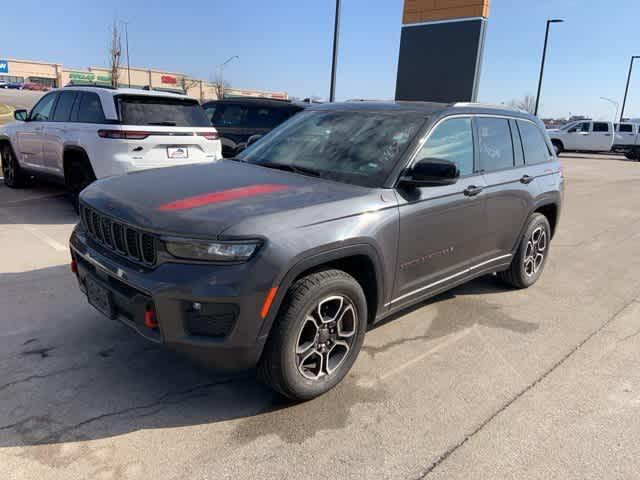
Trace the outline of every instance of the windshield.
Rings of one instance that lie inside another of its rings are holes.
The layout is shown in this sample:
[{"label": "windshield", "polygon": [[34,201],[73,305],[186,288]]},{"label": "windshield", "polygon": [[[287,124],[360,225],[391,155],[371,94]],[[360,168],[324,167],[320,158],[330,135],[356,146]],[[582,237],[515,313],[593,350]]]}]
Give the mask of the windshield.
[{"label": "windshield", "polygon": [[208,127],[210,123],[204,111],[197,101],[178,98],[127,95],[117,97],[121,123],[127,125],[145,125],[191,127]]},{"label": "windshield", "polygon": [[285,168],[304,174],[309,174],[337,181],[369,187],[380,187],[391,172],[399,158],[425,121],[424,115],[414,112],[326,111],[307,111],[297,115],[240,154],[239,159],[245,162],[277,168]]}]

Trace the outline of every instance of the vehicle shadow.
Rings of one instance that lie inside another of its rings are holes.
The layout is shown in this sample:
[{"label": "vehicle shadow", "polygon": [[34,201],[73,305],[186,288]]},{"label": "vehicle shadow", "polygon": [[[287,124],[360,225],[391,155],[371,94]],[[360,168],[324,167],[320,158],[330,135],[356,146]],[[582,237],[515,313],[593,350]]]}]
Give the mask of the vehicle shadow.
[{"label": "vehicle shadow", "polygon": [[65,189],[58,185],[38,182],[29,187],[22,189],[10,189],[0,180],[0,224],[60,225],[77,223],[78,217],[66,195]]},{"label": "vehicle shadow", "polygon": [[[122,324],[104,318],[90,307],[78,291],[66,265],[32,271],[0,275],[0,341],[0,447],[37,446],[33,454],[48,462],[55,460],[62,450],[53,448],[67,442],[100,439],[148,429],[194,426],[241,419],[235,427],[235,441],[244,444],[265,433],[274,433],[290,442],[301,442],[321,429],[340,428],[348,422],[350,408],[357,404],[384,401],[387,394],[381,385],[363,386],[355,374],[349,375],[342,384],[324,396],[296,407],[255,380],[253,371],[231,376],[214,375],[167,350],[143,340]],[[538,326],[503,317],[494,318],[495,311],[483,314],[465,312],[472,306],[459,299],[504,290],[492,277],[485,277],[392,316],[385,324],[427,305],[438,304],[439,314],[428,329],[425,338],[437,338],[492,316],[499,327],[526,332]],[[330,425],[316,421],[326,411],[338,411]],[[32,292],[23,298],[19,293],[28,287]],[[28,329],[18,330],[31,320],[34,325]],[[34,320],[46,316],[41,322]]]}]

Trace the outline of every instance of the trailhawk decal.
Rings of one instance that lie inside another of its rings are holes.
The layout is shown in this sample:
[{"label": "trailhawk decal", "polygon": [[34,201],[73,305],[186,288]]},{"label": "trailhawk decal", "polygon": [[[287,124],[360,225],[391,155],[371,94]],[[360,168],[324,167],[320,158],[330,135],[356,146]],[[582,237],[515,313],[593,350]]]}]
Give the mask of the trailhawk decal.
[{"label": "trailhawk decal", "polygon": [[414,259],[408,261],[400,265],[400,271],[405,270],[411,267],[426,263],[435,258],[443,256],[448,256],[454,253],[454,245],[443,250],[434,252],[430,254]]},{"label": "trailhawk decal", "polygon": [[189,197],[164,204],[157,209],[160,211],[175,211],[195,208],[216,203],[227,202],[244,198],[289,190],[289,186],[278,184],[259,184],[245,187],[236,188]]}]

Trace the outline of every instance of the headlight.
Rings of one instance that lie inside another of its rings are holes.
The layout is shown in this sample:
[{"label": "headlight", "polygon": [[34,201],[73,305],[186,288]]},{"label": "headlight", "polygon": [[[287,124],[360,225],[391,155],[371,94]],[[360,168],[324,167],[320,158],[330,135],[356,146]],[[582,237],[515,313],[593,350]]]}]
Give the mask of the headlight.
[{"label": "headlight", "polygon": [[188,240],[166,239],[165,245],[168,252],[175,257],[183,259],[187,259],[218,262],[241,262],[246,261],[253,255],[260,245],[259,241],[223,242],[209,242],[193,240]]}]

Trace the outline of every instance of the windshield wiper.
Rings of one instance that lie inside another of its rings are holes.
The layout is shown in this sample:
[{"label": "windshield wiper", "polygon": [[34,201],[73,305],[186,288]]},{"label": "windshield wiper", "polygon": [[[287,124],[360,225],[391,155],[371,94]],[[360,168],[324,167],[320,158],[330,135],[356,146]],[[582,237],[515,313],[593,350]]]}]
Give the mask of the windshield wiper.
[{"label": "windshield wiper", "polygon": [[263,163],[256,163],[256,164],[267,168],[271,168],[275,169],[288,171],[301,174],[314,176],[319,178],[321,175],[320,171],[311,168],[305,167],[296,166],[288,164],[284,164],[272,162],[265,162]]},{"label": "windshield wiper", "polygon": [[164,121],[160,122],[151,122],[147,123],[147,125],[158,126],[176,126],[176,122],[170,121]]}]

